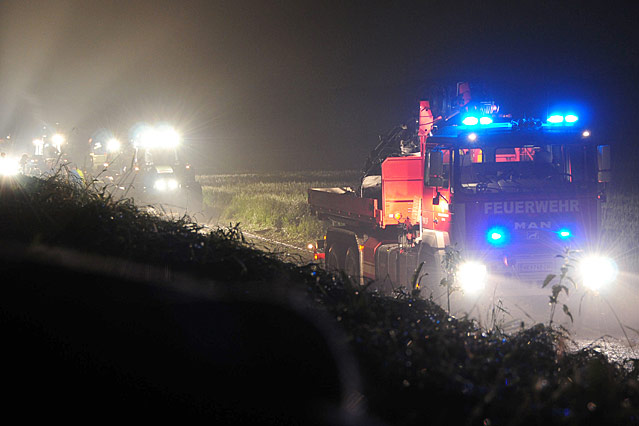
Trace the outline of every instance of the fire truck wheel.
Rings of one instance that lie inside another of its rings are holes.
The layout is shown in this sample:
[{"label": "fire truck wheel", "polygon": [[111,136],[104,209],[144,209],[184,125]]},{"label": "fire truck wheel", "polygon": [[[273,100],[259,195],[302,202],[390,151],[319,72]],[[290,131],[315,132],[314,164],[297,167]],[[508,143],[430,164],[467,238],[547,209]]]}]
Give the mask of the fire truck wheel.
[{"label": "fire truck wheel", "polygon": [[329,272],[336,272],[339,268],[339,260],[336,249],[335,245],[331,245],[326,252],[325,259],[326,270]]},{"label": "fire truck wheel", "polygon": [[359,254],[356,247],[350,246],[346,253],[344,270],[346,274],[355,284],[359,284],[360,280],[360,275]]}]

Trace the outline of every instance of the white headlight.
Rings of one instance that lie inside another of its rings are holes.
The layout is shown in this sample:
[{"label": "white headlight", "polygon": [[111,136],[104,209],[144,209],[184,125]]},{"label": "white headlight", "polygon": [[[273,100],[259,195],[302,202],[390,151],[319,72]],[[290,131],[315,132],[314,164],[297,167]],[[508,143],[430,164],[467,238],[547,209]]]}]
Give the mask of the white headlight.
[{"label": "white headlight", "polygon": [[52,141],[54,145],[54,146],[59,147],[65,142],[65,137],[61,134],[57,133],[52,136]]},{"label": "white headlight", "polygon": [[617,278],[618,270],[616,263],[610,258],[599,256],[591,256],[583,259],[579,262],[579,268],[584,286],[592,290],[597,291],[611,283]]},{"label": "white headlight", "polygon": [[161,148],[174,148],[178,146],[180,141],[180,137],[176,130],[169,126],[160,126],[157,130],[157,135],[158,139],[157,142]]},{"label": "white headlight", "polygon": [[12,158],[5,157],[0,159],[0,175],[5,176],[13,176],[19,173],[20,166],[18,161]]},{"label": "white headlight", "polygon": [[119,152],[121,148],[121,144],[120,141],[114,138],[112,138],[107,141],[107,146],[106,144],[107,150],[108,152],[113,153]]},{"label": "white headlight", "polygon": [[154,188],[159,191],[173,191],[179,188],[179,183],[177,180],[173,179],[169,179],[161,178],[162,179],[157,179],[154,184]]},{"label": "white headlight", "polygon": [[154,184],[154,188],[159,191],[166,191],[167,187],[167,183],[165,179],[157,179]]},{"label": "white headlight", "polygon": [[477,262],[465,262],[459,266],[457,273],[457,279],[458,283],[464,292],[471,294],[476,294],[483,290],[486,284],[487,272],[486,266],[484,264]]},{"label": "white headlight", "polygon": [[139,141],[137,145],[147,149],[172,149],[177,147],[180,143],[181,138],[178,132],[172,127],[166,125],[162,125],[157,127],[147,127],[143,128],[139,135]]}]

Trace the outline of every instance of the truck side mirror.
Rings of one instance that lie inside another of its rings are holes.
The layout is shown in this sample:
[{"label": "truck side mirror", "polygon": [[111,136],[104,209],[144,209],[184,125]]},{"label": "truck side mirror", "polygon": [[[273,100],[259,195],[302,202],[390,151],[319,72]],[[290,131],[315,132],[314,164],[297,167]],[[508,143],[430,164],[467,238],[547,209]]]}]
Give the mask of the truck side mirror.
[{"label": "truck side mirror", "polygon": [[610,145],[598,145],[597,148],[597,155],[598,177],[598,182],[603,183],[610,182],[611,178],[611,164]]},{"label": "truck side mirror", "polygon": [[426,157],[426,164],[424,170],[424,181],[425,185],[438,187],[443,185],[443,151],[428,151]]}]

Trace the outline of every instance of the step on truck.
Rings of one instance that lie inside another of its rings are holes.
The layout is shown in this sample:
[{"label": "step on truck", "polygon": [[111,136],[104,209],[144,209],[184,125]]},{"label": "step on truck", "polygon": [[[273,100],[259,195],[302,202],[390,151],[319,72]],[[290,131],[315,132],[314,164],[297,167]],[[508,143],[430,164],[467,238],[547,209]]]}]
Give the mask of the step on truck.
[{"label": "step on truck", "polygon": [[[497,103],[473,100],[468,83],[459,83],[447,109],[436,99],[437,109],[432,107],[434,99],[421,101],[414,131],[403,125],[382,140],[369,159],[360,188],[311,188],[308,192],[308,202],[313,213],[332,222],[323,241],[318,241],[316,257],[330,270],[342,270],[356,283],[365,284],[373,281],[374,287],[386,292],[402,288],[409,292],[418,285],[422,297],[431,297],[443,306],[450,306],[451,297],[457,298],[456,307],[467,310],[484,300],[494,304],[496,298],[524,304],[534,296],[543,296],[546,310],[550,287],[541,288],[549,274],[558,274],[565,259],[560,257],[566,249],[577,250],[581,266],[575,265],[574,273],[584,275],[582,283],[594,288],[612,281],[616,272],[614,262],[603,255],[598,245],[601,203],[605,201],[605,185],[610,179],[610,150],[608,145],[601,144],[574,109],[557,109],[543,119],[515,118],[501,112]],[[460,258],[451,269],[444,270],[445,258],[457,253]],[[442,278],[453,278],[461,292],[442,285]]]}]

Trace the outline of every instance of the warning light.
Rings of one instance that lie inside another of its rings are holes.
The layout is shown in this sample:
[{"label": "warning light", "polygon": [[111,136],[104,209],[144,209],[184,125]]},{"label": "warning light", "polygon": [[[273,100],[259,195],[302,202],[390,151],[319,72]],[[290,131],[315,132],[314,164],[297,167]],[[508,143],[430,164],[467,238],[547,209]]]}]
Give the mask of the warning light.
[{"label": "warning light", "polygon": [[548,117],[547,122],[554,124],[564,123],[564,116],[560,115],[550,115],[552,116]]},{"label": "warning light", "polygon": [[577,116],[573,114],[570,114],[565,116],[565,121],[568,123],[574,123],[578,121],[579,120],[578,116]]},{"label": "warning light", "polygon": [[567,239],[571,237],[572,235],[571,231],[569,229],[565,228],[561,229],[560,229],[557,233],[560,239]]},{"label": "warning light", "polygon": [[502,227],[494,227],[489,229],[486,235],[487,241],[491,244],[495,246],[500,246],[506,244],[508,240],[509,235],[506,229]]},{"label": "warning light", "polygon": [[488,125],[493,123],[493,122],[492,118],[488,117],[482,117],[479,119],[479,123],[483,125]]}]

